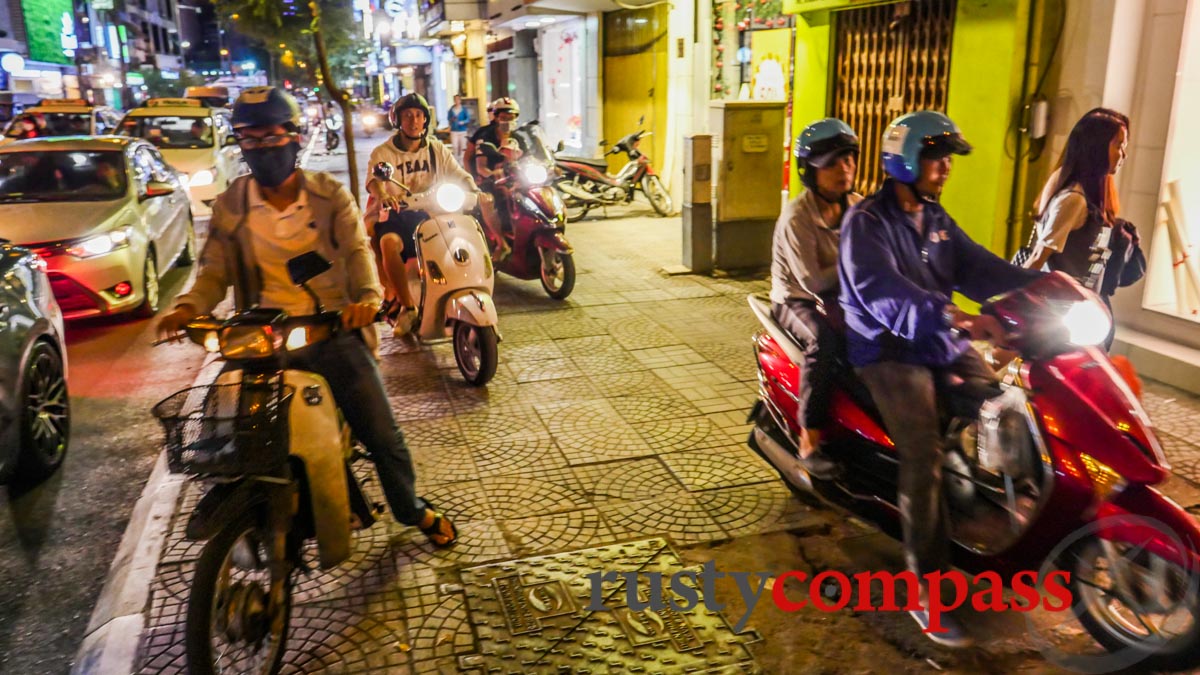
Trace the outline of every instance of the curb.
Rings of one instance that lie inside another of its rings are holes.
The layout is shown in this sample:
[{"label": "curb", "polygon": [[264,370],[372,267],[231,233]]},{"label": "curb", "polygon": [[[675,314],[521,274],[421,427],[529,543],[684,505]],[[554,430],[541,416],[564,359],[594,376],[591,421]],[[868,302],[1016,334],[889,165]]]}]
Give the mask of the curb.
[{"label": "curb", "polygon": [[[118,549],[92,613],[86,632],[70,672],[74,675],[133,673],[135,666],[150,596],[150,590],[171,525],[186,476],[168,472],[165,451],[161,451],[143,492],[135,504]],[[202,386],[215,380],[222,366],[214,356],[206,360],[191,386]]]}]

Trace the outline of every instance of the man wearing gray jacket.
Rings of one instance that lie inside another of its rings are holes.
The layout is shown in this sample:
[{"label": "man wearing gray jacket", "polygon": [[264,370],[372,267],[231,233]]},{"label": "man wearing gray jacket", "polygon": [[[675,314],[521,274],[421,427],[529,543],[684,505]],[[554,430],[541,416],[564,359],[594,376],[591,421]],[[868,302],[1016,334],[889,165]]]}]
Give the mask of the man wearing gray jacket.
[{"label": "man wearing gray jacket", "polygon": [[360,216],[348,190],[328,174],[297,169],[299,108],[289,94],[272,86],[246,89],[235,104],[231,121],[251,174],[236,179],[214,204],[209,237],[202,251],[194,283],[159,322],[159,332],[171,337],[195,317],[212,311],[232,287],[238,311],[256,307],[278,308],[294,316],[315,313],[314,299],[291,283],[286,261],[313,250],[332,263],[332,268],[308,284],[326,310],[341,311],[343,330],[333,337],[290,354],[290,366],[322,375],[355,436],[361,441],[374,461],[391,510],[399,523],[418,526],[436,546],[451,546],[458,536],[452,521],[415,493],[415,475],[409,450],[398,427],[364,332],[374,337],[373,323],[381,302],[381,290]]}]

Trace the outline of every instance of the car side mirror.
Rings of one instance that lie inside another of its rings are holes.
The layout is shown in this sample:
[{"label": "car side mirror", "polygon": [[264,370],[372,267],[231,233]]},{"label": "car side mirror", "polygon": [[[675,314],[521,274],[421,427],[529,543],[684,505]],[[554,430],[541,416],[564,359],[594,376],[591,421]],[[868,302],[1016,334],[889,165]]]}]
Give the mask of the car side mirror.
[{"label": "car side mirror", "polygon": [[150,181],[147,185],[142,195],[142,200],[153,198],[160,197],[172,194],[176,191],[175,187],[169,183],[158,181]]},{"label": "car side mirror", "polygon": [[332,268],[332,263],[313,250],[287,260],[287,268],[292,282],[297,286],[301,286]]}]

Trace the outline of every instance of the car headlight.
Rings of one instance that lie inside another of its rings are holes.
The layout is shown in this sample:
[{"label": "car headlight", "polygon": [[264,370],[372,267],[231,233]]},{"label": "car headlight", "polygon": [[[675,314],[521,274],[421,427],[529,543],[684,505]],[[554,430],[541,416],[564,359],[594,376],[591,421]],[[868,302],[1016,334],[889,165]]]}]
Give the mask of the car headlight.
[{"label": "car headlight", "polygon": [[318,117],[320,113],[320,109],[316,106],[310,106],[306,109],[306,113],[308,117],[314,118]]},{"label": "car headlight", "polygon": [[211,185],[214,181],[214,176],[212,171],[208,170],[201,170],[189,175],[188,174],[184,182],[187,187],[197,187]]},{"label": "car headlight", "polygon": [[228,359],[249,359],[264,358],[272,356],[280,346],[281,341],[271,327],[258,325],[247,325],[243,326],[231,326],[222,329],[219,335],[219,345],[221,354]]},{"label": "car headlight", "polygon": [[132,233],[132,228],[127,226],[104,234],[96,235],[80,241],[67,248],[67,253],[78,258],[88,258],[103,255],[124,247],[128,246]]},{"label": "car headlight", "polygon": [[465,191],[457,185],[450,183],[440,185],[436,190],[435,195],[436,202],[441,209],[447,212],[456,212],[462,210],[466,197]]},{"label": "car headlight", "polygon": [[1062,320],[1068,332],[1068,341],[1072,344],[1078,346],[1092,346],[1097,345],[1105,341],[1112,327],[1112,319],[1106,310],[1097,302],[1090,300],[1077,302],[1071,305],[1064,314]]},{"label": "car headlight", "polygon": [[548,177],[548,173],[546,167],[539,163],[529,163],[522,166],[521,171],[522,177],[527,183],[540,185],[546,181]]}]

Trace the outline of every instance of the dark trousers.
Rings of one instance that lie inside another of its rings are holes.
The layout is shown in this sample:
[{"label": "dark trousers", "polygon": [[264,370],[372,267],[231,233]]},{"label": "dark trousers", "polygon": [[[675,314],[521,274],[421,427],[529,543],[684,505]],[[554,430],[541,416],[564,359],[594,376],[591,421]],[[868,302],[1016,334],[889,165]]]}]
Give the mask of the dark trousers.
[{"label": "dark trousers", "polygon": [[807,429],[821,429],[827,423],[832,392],[837,353],[840,348],[840,337],[815,302],[808,300],[791,300],[783,304],[772,304],[772,315],[779,324],[799,341],[805,355],[805,361],[802,365],[799,387],[798,412],[798,422]]},{"label": "dark trousers", "polygon": [[[374,359],[358,331],[340,333],[335,337],[289,354],[288,368],[316,373],[326,380],[337,404],[354,435],[364,446],[374,462],[389,506],[397,521],[406,525],[418,525],[424,516],[425,502],[415,495],[415,473],[409,449],[395,419]],[[237,364],[228,363],[226,369],[237,369]]]},{"label": "dark trousers", "polygon": [[919,576],[936,571],[947,571],[949,566],[948,510],[942,492],[942,432],[938,404],[938,392],[949,386],[966,387],[971,393],[991,391],[996,378],[977,351],[969,349],[951,365],[940,368],[892,362],[880,362],[857,369],[859,376],[869,390],[899,454],[899,505],[902,522],[906,563],[909,570]]}]

